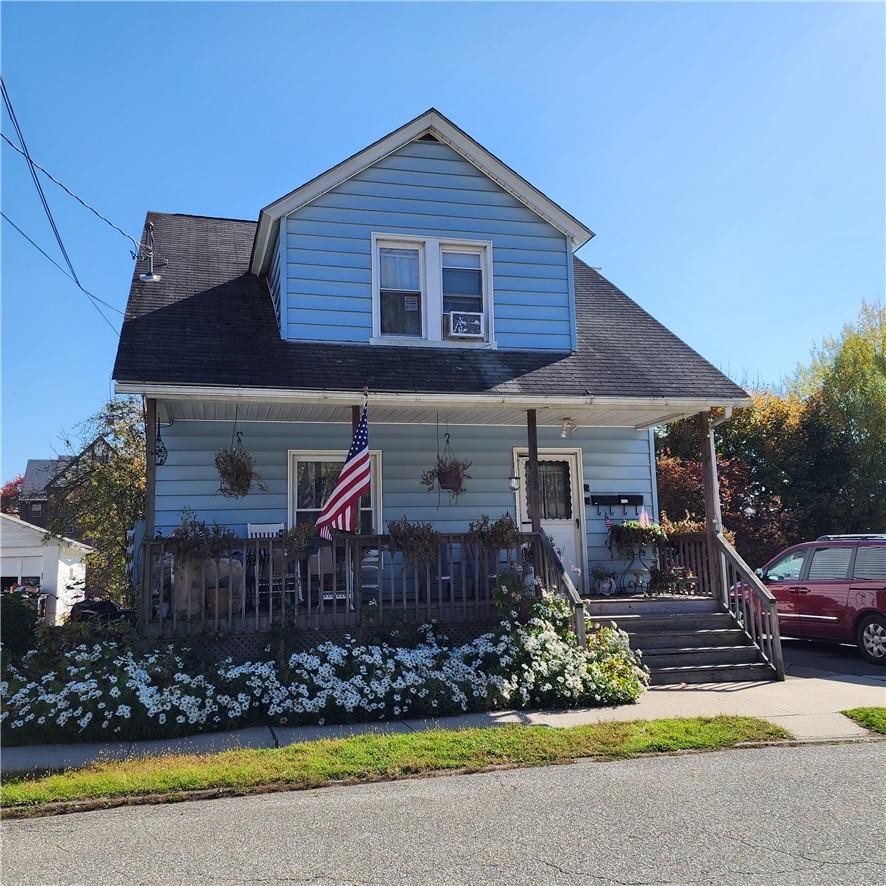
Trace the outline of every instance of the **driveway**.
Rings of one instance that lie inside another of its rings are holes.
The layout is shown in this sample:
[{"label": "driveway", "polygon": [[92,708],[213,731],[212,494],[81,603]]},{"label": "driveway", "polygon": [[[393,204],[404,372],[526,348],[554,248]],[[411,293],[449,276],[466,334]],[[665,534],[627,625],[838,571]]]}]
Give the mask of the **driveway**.
[{"label": "driveway", "polygon": [[886,844],[883,840],[885,742],[754,749],[518,770],[149,807],[138,807],[2,823],[4,885],[229,883],[408,884],[660,884],[801,886],[839,884],[878,886],[886,882]]}]

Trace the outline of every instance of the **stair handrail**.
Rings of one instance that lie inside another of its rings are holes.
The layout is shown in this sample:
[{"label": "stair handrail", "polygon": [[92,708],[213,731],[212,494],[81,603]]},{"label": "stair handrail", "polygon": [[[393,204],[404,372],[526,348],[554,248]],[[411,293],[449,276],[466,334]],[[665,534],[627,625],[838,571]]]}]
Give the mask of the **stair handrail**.
[{"label": "stair handrail", "polygon": [[720,531],[713,536],[716,549],[721,591],[721,600],[749,639],[759,650],[762,656],[774,670],[778,680],[785,680],[785,675],[776,600],[770,591]]},{"label": "stair handrail", "polygon": [[574,627],[579,648],[586,648],[585,613],[584,602],[566,570],[552,541],[543,528],[539,533],[539,539],[546,558],[553,568],[558,580],[554,590],[559,591],[572,607]]}]

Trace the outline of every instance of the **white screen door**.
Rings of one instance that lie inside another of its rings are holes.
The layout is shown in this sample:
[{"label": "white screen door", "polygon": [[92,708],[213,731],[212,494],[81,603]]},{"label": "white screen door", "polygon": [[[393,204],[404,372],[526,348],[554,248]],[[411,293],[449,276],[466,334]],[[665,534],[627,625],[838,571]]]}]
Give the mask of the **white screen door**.
[{"label": "white screen door", "polygon": [[[559,453],[549,453],[539,452],[540,518],[541,527],[550,536],[575,586],[581,592],[585,584],[584,579],[585,568],[583,555],[581,509],[583,501],[577,455],[571,452]],[[518,492],[518,511],[522,530],[529,531],[531,527],[527,470],[529,456],[519,451],[517,459],[520,488]]]}]

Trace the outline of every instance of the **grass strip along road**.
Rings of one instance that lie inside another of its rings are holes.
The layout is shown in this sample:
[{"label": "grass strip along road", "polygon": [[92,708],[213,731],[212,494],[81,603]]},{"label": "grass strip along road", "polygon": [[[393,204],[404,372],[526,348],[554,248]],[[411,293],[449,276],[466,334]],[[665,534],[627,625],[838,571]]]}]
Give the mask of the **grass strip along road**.
[{"label": "grass strip along road", "polygon": [[843,714],[856,722],[863,727],[879,733],[886,734],[886,707],[862,707],[842,711]]},{"label": "grass strip along road", "polygon": [[241,794],[266,790],[315,788],[331,784],[381,780],[452,771],[471,772],[502,766],[521,767],[567,762],[584,757],[618,758],[647,753],[719,749],[747,742],[764,742],[791,738],[785,731],[761,719],[721,716],[710,718],[686,718],[604,723],[567,728],[535,726],[503,726],[454,730],[431,730],[403,734],[380,733],[299,743],[276,749],[233,750],[211,754],[136,758],[52,774],[9,778],[0,789],[4,816],[58,812],[136,802],[162,802],[197,796]]}]

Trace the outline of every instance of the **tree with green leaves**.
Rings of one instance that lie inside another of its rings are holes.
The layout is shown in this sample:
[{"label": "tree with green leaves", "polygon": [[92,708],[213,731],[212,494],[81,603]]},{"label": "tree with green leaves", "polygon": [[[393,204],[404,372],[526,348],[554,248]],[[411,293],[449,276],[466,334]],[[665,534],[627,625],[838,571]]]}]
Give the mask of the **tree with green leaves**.
[{"label": "tree with green leaves", "polygon": [[80,424],[72,438],[65,441],[66,447],[75,457],[62,473],[54,479],[49,495],[48,532],[67,536],[73,532],[96,549],[86,558],[89,589],[106,592],[116,599],[127,603],[131,593],[126,568],[127,530],[144,517],[145,481],[145,424],[141,399],[129,397],[119,397],[109,401],[95,414]]},{"label": "tree with green leaves", "polygon": [[[782,392],[763,390],[752,393],[752,406],[739,411],[716,431],[724,524],[735,532],[737,548],[754,565],[759,565],[786,545],[828,533],[886,532],[886,308],[863,305],[857,322],[846,326],[839,338],[826,340],[814,353],[810,365],[799,370]],[[688,511],[692,517],[703,517],[700,438],[696,419],[686,419],[669,424],[657,437],[660,505],[672,519],[679,519]]]}]

